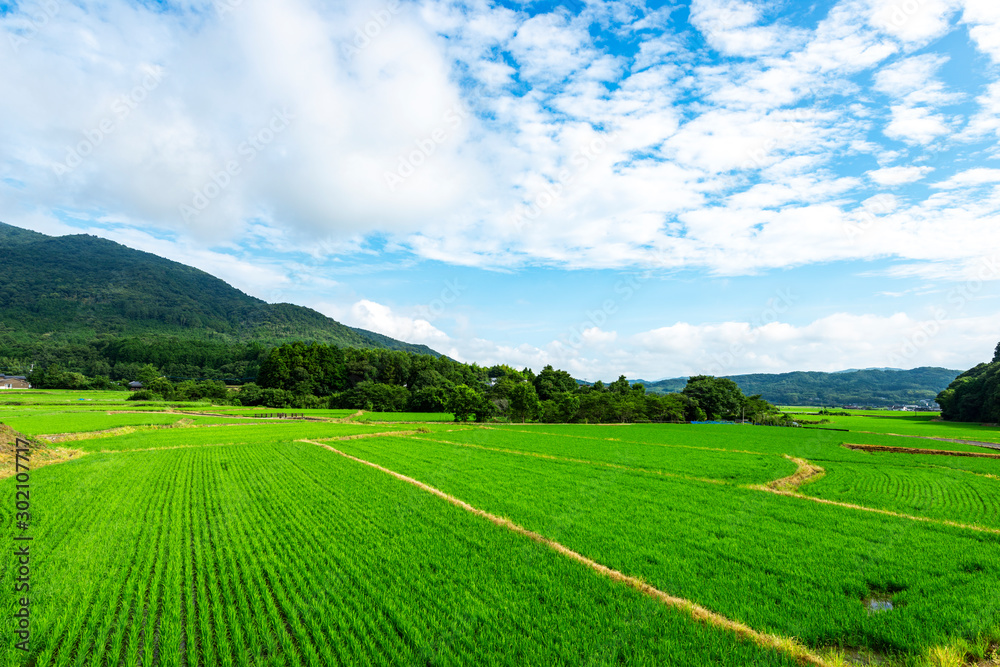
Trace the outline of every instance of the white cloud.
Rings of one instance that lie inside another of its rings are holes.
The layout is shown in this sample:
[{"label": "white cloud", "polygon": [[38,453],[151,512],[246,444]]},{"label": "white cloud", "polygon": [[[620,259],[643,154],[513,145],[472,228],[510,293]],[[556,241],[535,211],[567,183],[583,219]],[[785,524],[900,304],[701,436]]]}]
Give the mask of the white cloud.
[{"label": "white cloud", "polygon": [[953,101],[954,97],[945,93],[941,82],[935,78],[936,73],[948,61],[948,57],[940,54],[930,53],[903,59],[878,71],[875,76],[875,89],[893,97],[904,100],[911,105],[920,103],[939,104]]},{"label": "white cloud", "polygon": [[947,120],[943,115],[933,113],[925,107],[914,107],[903,105],[895,105],[891,107],[892,117],[884,132],[888,137],[901,140],[913,144],[928,144],[937,138],[950,132]]},{"label": "white cloud", "polygon": [[[678,376],[700,373],[728,375],[752,372],[787,372],[793,370],[842,371],[845,358],[858,367],[911,367],[930,365],[961,369],[982,356],[997,334],[990,327],[1000,325],[1000,316],[964,317],[912,316],[901,312],[888,316],[837,313],[800,326],[775,321],[756,327],[743,321],[696,325],[682,323],[638,334],[633,339],[639,367],[663,369]],[[950,342],[946,347],[934,342],[945,339]]]},{"label": "white cloud", "polygon": [[899,166],[895,167],[887,167],[867,172],[866,175],[873,181],[879,185],[884,186],[894,186],[908,184],[920,180],[927,174],[934,170],[932,167],[922,166]]},{"label": "white cloud", "polygon": [[411,317],[394,313],[391,307],[368,300],[360,300],[353,305],[348,313],[343,316],[345,323],[361,328],[377,332],[410,343],[427,345],[436,348],[449,345],[451,339],[442,331],[425,319]]},{"label": "white cloud", "polygon": [[1000,6],[992,0],[962,0],[964,11],[961,19],[969,25],[969,33],[973,41],[981,51],[988,55],[995,62],[1000,62]]},{"label": "white cloud", "polygon": [[988,85],[984,94],[975,99],[980,107],[979,111],[970,119],[967,127],[963,133],[966,138],[975,139],[985,137],[991,134],[1000,136],[1000,83],[995,82]]},{"label": "white cloud", "polygon": [[[639,3],[610,7],[602,3],[532,14],[477,1],[405,3],[362,44],[357,35],[385,5],[372,0],[325,5],[298,0],[280,4],[246,0],[223,18],[189,5],[158,14],[122,0],[71,4],[5,62],[0,88],[0,126],[14,129],[0,137],[0,207],[6,220],[27,225],[52,225],[55,214],[114,221],[121,228],[173,232],[190,244],[220,247],[265,228],[281,232],[255,241],[262,248],[324,256],[359,252],[371,234],[417,257],[458,264],[507,268],[533,264],[610,269],[644,264],[735,274],[818,262],[891,256],[906,260],[955,259],[958,243],[915,243],[912,236],[947,239],[946,209],[970,229],[990,228],[998,212],[992,200],[958,201],[943,188],[924,201],[898,202],[863,233],[881,244],[854,243],[846,232],[879,187],[914,182],[929,172],[921,163],[946,144],[959,121],[934,107],[969,92],[945,90],[935,76],[948,54],[913,52],[955,12],[936,0],[924,0],[904,25],[877,24],[870,0],[838,0],[815,26],[791,27],[772,4],[739,0],[697,0],[690,19],[715,49],[740,58],[719,58],[686,42],[689,33],[664,31],[664,12],[646,13]],[[78,167],[58,178],[52,168],[107,118],[116,123]],[[997,128],[993,82],[964,138],[986,137]],[[634,59],[612,53],[596,30],[628,34],[638,29],[640,52]],[[116,100],[136,89],[151,70],[163,75],[124,118],[114,112]],[[895,152],[875,140],[884,105],[878,91],[895,97],[884,133],[907,144]],[[178,208],[206,190],[215,193],[205,211],[185,222]],[[989,6],[968,1],[962,17],[979,27],[991,20]],[[279,134],[268,129],[275,110],[287,108],[296,116]],[[249,158],[239,147],[260,134],[275,135]],[[15,11],[0,19],[5,38],[25,18]],[[884,167],[861,176],[857,166],[871,157]],[[937,177],[946,181],[954,170],[937,163]],[[903,56],[880,71],[875,70],[897,52]],[[240,174],[223,173],[232,160]],[[401,178],[389,187],[386,172]]]},{"label": "white cloud", "polygon": [[952,16],[957,8],[956,0],[869,0],[871,23],[887,33],[912,47],[922,45],[944,34],[949,28]]},{"label": "white cloud", "polygon": [[958,173],[946,180],[935,184],[931,187],[944,190],[951,190],[955,189],[1000,183],[1000,169],[988,168],[975,168]]},{"label": "white cloud", "polygon": [[787,51],[801,34],[797,31],[786,27],[757,25],[762,19],[760,9],[756,4],[742,0],[692,0],[690,12],[690,20],[705,36],[711,46],[724,54],[732,56],[750,57]]}]

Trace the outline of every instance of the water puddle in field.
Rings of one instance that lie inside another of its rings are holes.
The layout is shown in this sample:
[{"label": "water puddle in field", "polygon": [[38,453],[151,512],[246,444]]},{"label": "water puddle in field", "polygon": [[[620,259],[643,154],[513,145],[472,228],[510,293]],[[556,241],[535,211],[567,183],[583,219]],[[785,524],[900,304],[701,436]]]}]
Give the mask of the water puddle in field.
[{"label": "water puddle in field", "polygon": [[893,610],[893,604],[891,600],[885,599],[871,598],[866,600],[866,607],[870,613],[875,613]]},{"label": "water puddle in field", "polygon": [[897,594],[906,590],[906,586],[895,583],[890,583],[887,585],[879,585],[872,582],[868,582],[868,595],[863,599],[863,603],[866,609],[870,614],[883,613],[899,607],[902,603],[894,602],[893,599]]}]

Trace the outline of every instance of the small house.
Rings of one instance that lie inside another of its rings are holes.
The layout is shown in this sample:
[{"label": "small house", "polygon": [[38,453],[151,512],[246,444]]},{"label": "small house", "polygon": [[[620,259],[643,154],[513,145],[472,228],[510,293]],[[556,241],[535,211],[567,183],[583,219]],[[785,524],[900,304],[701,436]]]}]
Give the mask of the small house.
[{"label": "small house", "polygon": [[9,376],[0,374],[0,389],[24,389],[31,388],[31,386],[28,382],[25,376]]},{"label": "small house", "polygon": [[143,383],[139,381],[133,381],[128,384],[129,391],[137,391],[143,389]]}]

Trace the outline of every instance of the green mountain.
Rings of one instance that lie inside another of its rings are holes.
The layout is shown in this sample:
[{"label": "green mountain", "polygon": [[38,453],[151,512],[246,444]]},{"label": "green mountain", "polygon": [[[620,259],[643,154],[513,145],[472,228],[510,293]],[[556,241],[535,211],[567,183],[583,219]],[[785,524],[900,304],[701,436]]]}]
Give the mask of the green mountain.
[{"label": "green mountain", "polygon": [[[761,394],[764,399],[779,405],[805,405],[828,406],[858,405],[886,406],[918,403],[922,401],[931,401],[959,375],[960,371],[931,367],[923,367],[908,370],[865,369],[831,373],[819,372],[795,372],[779,374],[753,374],[729,376],[746,395]],[[686,385],[686,378],[673,378],[645,384],[647,391],[662,393],[680,391]]]},{"label": "green mountain", "polygon": [[[372,332],[348,327],[311,309],[287,303],[270,304],[246,294],[204,271],[90,235],[49,236],[0,223],[0,248],[4,269],[0,275],[0,335],[23,345],[35,341],[65,344],[112,338],[162,339],[272,345],[291,340],[315,341],[346,347],[388,349],[438,355],[426,346],[409,344]],[[12,355],[13,349],[0,349],[0,355]]]}]

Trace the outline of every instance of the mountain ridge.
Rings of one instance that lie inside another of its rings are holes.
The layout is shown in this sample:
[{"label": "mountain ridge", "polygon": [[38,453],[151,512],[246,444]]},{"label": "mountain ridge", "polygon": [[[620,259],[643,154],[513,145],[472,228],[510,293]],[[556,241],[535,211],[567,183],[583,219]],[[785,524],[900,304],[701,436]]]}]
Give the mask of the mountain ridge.
[{"label": "mountain ridge", "polygon": [[[919,367],[905,370],[865,369],[834,372],[801,371],[773,374],[760,373],[725,376],[735,382],[746,395],[761,394],[764,399],[779,405],[812,405],[829,406],[855,404],[886,406],[934,401],[938,393],[947,387],[962,371],[935,367]],[[684,377],[667,379],[645,384],[646,390],[655,393],[666,393],[682,390],[688,379]]]},{"label": "mountain ridge", "polygon": [[178,336],[183,338],[272,343],[300,340],[330,343],[346,347],[393,349],[440,356],[428,346],[407,343],[377,333],[350,327],[309,308],[288,303],[269,304],[200,269],[88,234],[50,236],[0,222],[0,249],[3,253],[6,271],[0,277],[0,324],[5,332],[19,332],[22,337],[44,337],[54,341],[80,341],[102,336]]}]

